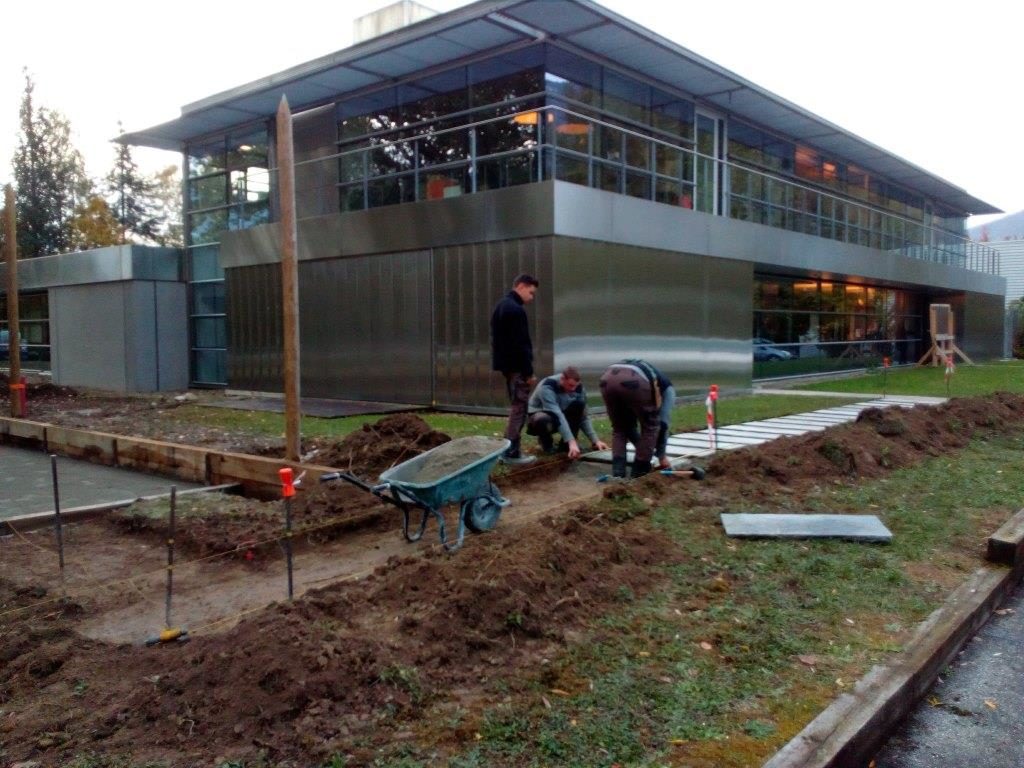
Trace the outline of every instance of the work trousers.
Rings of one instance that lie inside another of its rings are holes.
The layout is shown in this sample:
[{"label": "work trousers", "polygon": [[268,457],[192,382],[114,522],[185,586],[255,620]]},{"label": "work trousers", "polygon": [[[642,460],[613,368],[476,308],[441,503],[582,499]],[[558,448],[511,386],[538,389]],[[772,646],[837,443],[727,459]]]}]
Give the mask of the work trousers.
[{"label": "work trousers", "polygon": [[518,372],[503,372],[506,379],[507,390],[511,406],[505,433],[505,437],[511,442],[514,449],[518,447],[522,431],[527,419],[528,405],[531,389],[528,379]]},{"label": "work trousers", "polygon": [[612,445],[612,459],[625,463],[627,442],[633,443],[635,450],[634,468],[639,467],[649,468],[658,437],[660,423],[659,410],[656,404],[651,382],[637,370],[628,365],[612,365],[600,378],[600,389],[613,430]]},{"label": "work trousers", "polygon": [[[560,423],[557,414],[547,411],[538,411],[529,415],[526,431],[530,435],[537,436],[541,445],[545,449],[551,449],[553,445],[553,435],[559,432]],[[584,418],[584,408],[582,402],[574,402],[563,411],[573,439],[577,439]]]}]

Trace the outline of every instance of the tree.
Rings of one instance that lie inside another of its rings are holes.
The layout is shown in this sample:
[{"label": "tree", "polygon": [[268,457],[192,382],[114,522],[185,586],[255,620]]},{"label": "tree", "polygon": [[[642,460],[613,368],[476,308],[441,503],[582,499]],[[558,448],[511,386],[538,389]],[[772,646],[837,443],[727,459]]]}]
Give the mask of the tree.
[{"label": "tree", "polygon": [[112,213],[107,203],[102,197],[94,195],[76,209],[76,214],[72,221],[72,246],[79,250],[83,250],[120,244],[124,242],[120,223]]},{"label": "tree", "polygon": [[91,184],[85,172],[82,156],[71,144],[71,124],[60,112],[42,107],[36,109],[33,99],[34,83],[26,70],[24,92],[19,110],[20,127],[13,165],[17,194],[19,250],[27,258],[66,251],[72,246],[72,223],[76,206],[89,196]]},{"label": "tree", "polygon": [[160,245],[182,247],[184,243],[182,217],[182,192],[180,168],[174,165],[169,165],[152,176],[154,207],[162,224],[156,239]]},{"label": "tree", "polygon": [[[139,173],[139,169],[132,157],[130,146],[119,142],[116,146],[114,165],[105,180],[109,207],[121,230],[121,242],[139,240],[146,242],[158,242],[162,222],[154,199],[155,183]],[[119,130],[123,135],[123,130],[119,122]]]}]

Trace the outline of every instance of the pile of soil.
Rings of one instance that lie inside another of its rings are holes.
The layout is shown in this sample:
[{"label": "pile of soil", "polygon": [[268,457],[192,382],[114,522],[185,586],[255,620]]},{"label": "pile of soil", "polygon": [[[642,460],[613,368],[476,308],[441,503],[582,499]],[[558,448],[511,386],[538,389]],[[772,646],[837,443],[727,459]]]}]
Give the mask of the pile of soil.
[{"label": "pile of soil", "polygon": [[[628,595],[645,595],[658,585],[662,565],[673,561],[670,545],[661,534],[633,524],[620,525],[590,511],[581,511],[564,519],[536,522],[512,535],[479,537],[470,556],[394,559],[364,582],[330,586],[291,604],[275,605],[223,635],[198,637],[189,644],[147,649],[82,641],[69,632],[31,644],[18,641],[14,632],[0,636],[0,700],[4,701],[5,757],[57,763],[88,750],[202,762],[251,759],[261,752],[274,764],[293,759],[295,765],[315,765],[337,751],[352,755],[351,764],[367,764],[389,728],[411,723],[427,704],[478,705],[482,696],[505,697],[507,688],[486,693],[490,679],[512,681],[513,691],[527,685],[521,670],[539,669],[583,627]],[[459,738],[471,738],[475,723],[459,725]],[[550,679],[548,685],[571,687],[572,682]]]},{"label": "pile of soil", "polygon": [[[264,502],[232,496],[204,495],[181,498],[176,525],[176,545],[184,556],[202,557],[234,550],[232,557],[259,562],[281,558],[282,551],[276,540],[284,532],[284,510],[281,501]],[[395,508],[386,505],[370,493],[341,481],[328,484],[303,486],[292,502],[292,522],[297,547],[331,541],[350,531],[360,529],[395,529],[401,525],[401,517]],[[371,481],[397,461],[408,460],[431,448],[449,443],[449,436],[431,429],[423,419],[413,414],[401,414],[385,417],[344,438],[323,448],[312,461],[346,469],[351,464],[353,474]],[[155,542],[165,539],[167,528],[167,501],[139,503],[113,513],[105,518],[121,532],[142,535]],[[492,438],[463,438],[450,444],[464,447],[478,458],[484,444],[490,447],[483,453],[492,453],[499,442]],[[455,450],[449,459],[439,457],[437,466],[443,468],[450,459],[467,464],[460,455],[466,451]]]},{"label": "pile of soil", "polygon": [[418,415],[407,413],[386,416],[372,424],[366,424],[359,430],[334,443],[323,446],[310,460],[315,463],[340,469],[372,480],[386,469],[412,458],[430,449],[448,442],[451,438],[444,433],[434,430]]},{"label": "pile of soil", "polygon": [[876,478],[896,469],[913,465],[928,457],[938,456],[963,447],[979,432],[1017,431],[1024,420],[1024,395],[998,393],[989,397],[956,398],[937,406],[908,408],[867,409],[852,423],[797,437],[784,437],[759,446],[718,454],[708,467],[708,480],[720,494],[750,501],[767,502],[780,496],[797,497],[810,488],[824,483]]}]

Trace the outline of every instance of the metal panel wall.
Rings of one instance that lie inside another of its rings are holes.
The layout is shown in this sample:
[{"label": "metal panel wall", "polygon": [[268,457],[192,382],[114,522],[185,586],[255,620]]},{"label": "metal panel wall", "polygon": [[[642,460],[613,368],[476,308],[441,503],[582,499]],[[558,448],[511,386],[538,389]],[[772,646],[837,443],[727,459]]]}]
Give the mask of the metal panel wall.
[{"label": "metal panel wall", "polygon": [[437,248],[434,252],[434,303],[435,404],[442,406],[465,406],[482,409],[505,408],[507,404],[503,378],[491,370],[490,331],[490,316],[497,301],[510,290],[514,276],[523,273],[533,274],[540,282],[537,298],[527,309],[535,356],[535,369],[538,375],[545,375],[553,369],[552,340],[552,238],[540,237]]},{"label": "metal panel wall", "polygon": [[428,405],[431,401],[431,268],[430,251],[421,251],[306,262],[299,265],[299,277],[302,392],[309,396],[408,403]]},{"label": "metal panel wall", "polygon": [[597,379],[609,364],[624,358],[643,357],[664,370],[681,394],[705,391],[711,382],[727,387],[749,387],[751,379],[750,327],[753,269],[750,263],[562,237],[554,241],[554,370],[571,364],[579,368],[590,391],[597,394]]},{"label": "metal panel wall", "polygon": [[237,389],[271,392],[282,392],[283,378],[281,355],[283,340],[281,312],[282,296],[279,265],[260,265],[225,270],[228,329],[228,386]]},{"label": "metal panel wall", "polygon": [[[431,278],[429,250],[417,252],[304,262],[299,265],[301,390],[305,396],[427,404],[431,401]],[[280,269],[276,264],[227,269],[229,332],[229,387],[280,393],[283,385]]]}]

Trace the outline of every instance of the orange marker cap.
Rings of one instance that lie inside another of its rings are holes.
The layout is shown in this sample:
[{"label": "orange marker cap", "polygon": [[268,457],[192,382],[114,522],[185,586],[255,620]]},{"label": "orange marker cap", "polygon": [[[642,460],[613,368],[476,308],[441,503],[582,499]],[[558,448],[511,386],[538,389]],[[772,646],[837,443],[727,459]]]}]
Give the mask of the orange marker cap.
[{"label": "orange marker cap", "polygon": [[282,496],[285,498],[289,498],[295,495],[293,472],[291,468],[286,467],[279,470],[279,475],[281,479],[282,487]]}]

